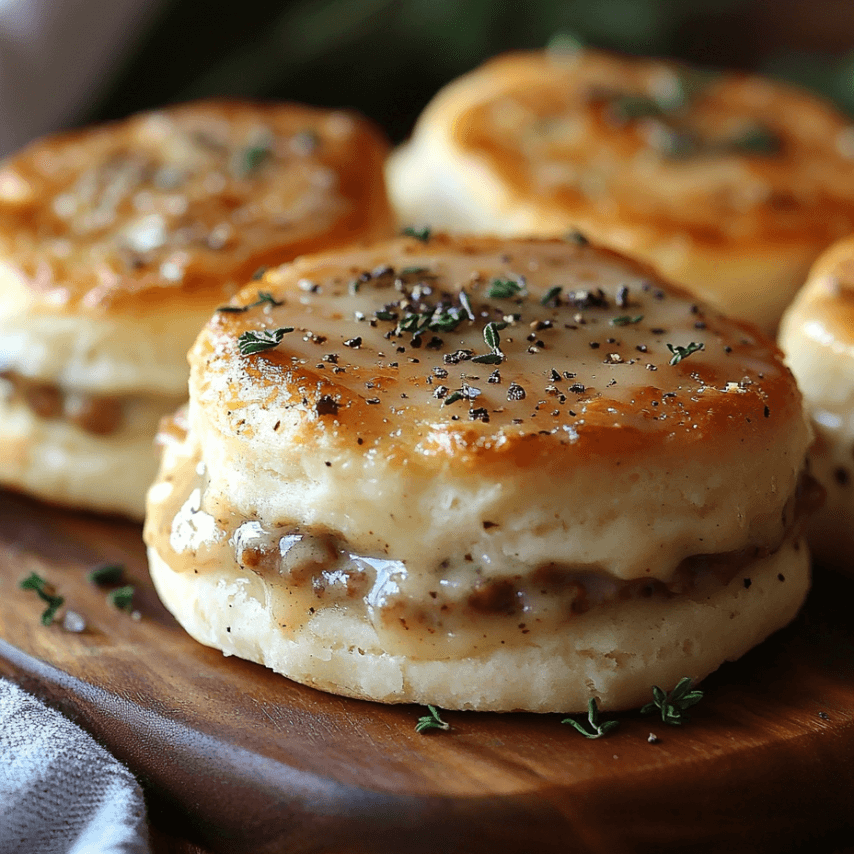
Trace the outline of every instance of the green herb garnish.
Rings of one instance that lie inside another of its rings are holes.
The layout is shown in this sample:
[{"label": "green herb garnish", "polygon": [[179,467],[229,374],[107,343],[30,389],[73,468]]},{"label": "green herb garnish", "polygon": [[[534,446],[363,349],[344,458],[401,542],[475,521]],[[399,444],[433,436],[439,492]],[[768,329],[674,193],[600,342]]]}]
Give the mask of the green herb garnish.
[{"label": "green herb garnish", "polygon": [[55,618],[57,610],[65,601],[63,597],[55,595],[53,586],[34,572],[20,582],[20,588],[28,590],[34,590],[38,595],[47,605],[47,607],[42,614],[41,619],[42,624],[46,626],[50,625]]},{"label": "green herb garnish", "polygon": [[107,563],[94,567],[87,575],[88,581],[97,585],[104,585],[108,584],[119,583],[122,579],[125,569],[124,565]]},{"label": "green herb garnish", "polygon": [[635,324],[640,322],[644,316],[640,315],[633,317],[625,315],[613,318],[610,321],[610,325],[615,326],[622,326]]},{"label": "green herb garnish", "polygon": [[489,285],[486,294],[488,298],[503,299],[509,299],[521,294],[525,293],[525,285],[515,280],[494,278]]},{"label": "green herb garnish", "polygon": [[268,144],[264,143],[261,143],[248,146],[240,152],[235,168],[237,175],[243,178],[247,177],[260,168],[265,161],[272,156],[272,150]]},{"label": "green herb garnish", "polygon": [[460,390],[456,390],[443,399],[443,406],[451,404],[463,399],[468,399],[464,392]]},{"label": "green herb garnish", "polygon": [[471,306],[469,298],[467,294],[464,290],[460,290],[459,296],[460,304],[467,315],[469,320],[474,321],[476,318]]},{"label": "green herb garnish", "polygon": [[608,104],[608,117],[616,123],[623,124],[642,118],[654,117],[662,114],[666,110],[659,101],[649,96],[637,94],[629,94],[613,97]]},{"label": "green herb garnish", "polygon": [[491,349],[496,350],[500,349],[500,340],[499,331],[507,327],[507,322],[488,322],[484,328],[483,335],[485,342]]},{"label": "green herb garnish", "polygon": [[135,590],[134,585],[126,585],[109,592],[107,598],[110,603],[119,610],[130,611],[132,607],[132,603]]},{"label": "green herb garnish", "polygon": [[703,150],[703,143],[697,135],[689,130],[672,127],[662,122],[656,122],[652,128],[650,143],[655,150],[664,157],[672,159],[681,159],[691,157],[700,154]]},{"label": "green herb garnish", "polygon": [[580,230],[573,230],[568,233],[565,238],[567,242],[573,243],[579,246],[589,246],[589,240]]},{"label": "green herb garnish", "polygon": [[704,343],[690,342],[687,347],[675,346],[667,342],[667,346],[672,355],[669,364],[674,365],[696,352],[704,350]]},{"label": "green herb garnish", "polygon": [[688,722],[689,716],[686,710],[695,705],[704,697],[703,691],[697,689],[691,690],[692,681],[691,677],[683,677],[669,694],[656,686],[652,688],[654,700],[640,709],[642,714],[655,713],[657,708],[660,712],[662,721],[666,724],[675,726]]},{"label": "green herb garnish", "polygon": [[221,306],[216,309],[217,312],[228,313],[243,313],[253,308],[261,306],[265,304],[269,304],[273,306],[280,306],[284,304],[284,301],[278,301],[268,292],[262,291],[258,291],[258,301],[244,306]]},{"label": "green herb garnish", "polygon": [[504,360],[505,356],[500,349],[500,339],[499,330],[506,328],[507,322],[488,322],[484,328],[483,333],[484,341],[493,351],[489,354],[475,357],[470,360],[474,363],[483,364],[501,364]]},{"label": "green herb garnish", "polygon": [[270,330],[248,331],[241,334],[238,339],[238,344],[241,355],[252,355],[276,347],[281,341],[284,335],[294,331],[294,327],[284,327],[274,330]]},{"label": "green herb garnish", "polygon": [[659,103],[667,109],[672,110],[678,109],[686,106],[700,95],[713,83],[722,78],[721,72],[713,69],[691,66],[679,68],[675,77],[675,85],[673,91],[658,98]]},{"label": "green herb garnish", "polygon": [[725,147],[738,153],[765,155],[774,155],[780,152],[782,148],[782,140],[775,132],[766,126],[757,124],[746,129],[726,143]]},{"label": "green herb garnish", "polygon": [[429,242],[431,235],[431,229],[429,226],[425,226],[419,229],[411,226],[402,229],[402,235],[412,237],[425,243]]},{"label": "green herb garnish", "polygon": [[599,721],[599,712],[595,698],[590,698],[588,702],[588,713],[587,720],[589,728],[582,723],[571,717],[565,718],[561,723],[570,725],[587,738],[592,739],[603,737],[615,729],[619,726],[619,722],[615,720],[605,721]]},{"label": "green herb garnish", "polygon": [[557,305],[562,288],[562,286],[552,286],[540,300],[540,304],[544,306],[553,305]]},{"label": "green herb garnish", "polygon": [[400,270],[400,275],[421,275],[429,272],[429,269],[425,267],[408,267]]},{"label": "green herb garnish", "polygon": [[445,731],[450,730],[450,725],[441,719],[438,709],[432,705],[427,705],[427,709],[429,710],[429,714],[419,718],[415,728],[416,732],[421,733],[430,730],[436,729]]}]

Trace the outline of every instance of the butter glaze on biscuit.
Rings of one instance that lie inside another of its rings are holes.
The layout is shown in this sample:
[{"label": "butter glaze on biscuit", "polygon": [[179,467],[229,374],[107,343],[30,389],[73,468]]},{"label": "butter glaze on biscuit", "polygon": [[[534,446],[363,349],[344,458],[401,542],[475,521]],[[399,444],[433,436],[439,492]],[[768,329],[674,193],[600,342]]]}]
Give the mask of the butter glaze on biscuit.
[{"label": "butter glaze on biscuit", "polygon": [[206,101],[141,114],[120,122],[54,136],[33,144],[0,166],[0,367],[4,388],[2,438],[8,450],[0,462],[0,481],[51,500],[142,517],[145,490],[157,466],[149,447],[157,420],[186,399],[186,351],[213,309],[227,300],[261,266],[286,261],[302,253],[390,235],[391,219],[381,174],[388,145],[369,123],[353,115],[290,104]]},{"label": "butter glaze on biscuit", "polygon": [[[808,584],[808,556],[799,539],[804,500],[803,463],[809,435],[794,382],[774,344],[752,328],[729,320],[658,279],[648,268],[584,242],[404,239],[362,251],[306,257],[245,288],[235,302],[247,311],[217,314],[191,350],[190,408],[167,433],[162,474],[150,491],[146,535],[153,577],[165,604],[200,641],[263,663],[297,680],[356,697],[477,709],[582,710],[591,695],[613,709],[639,704],[651,686],[704,675],[789,621],[801,603]],[[245,356],[238,342],[265,334],[280,344]],[[261,287],[283,303],[256,305]]]},{"label": "butter glaze on biscuit", "polygon": [[602,242],[654,264],[662,273],[734,316],[750,320],[771,333],[818,253],[854,228],[854,134],[850,120],[814,96],[784,84],[742,74],[707,74],[670,62],[584,50],[577,53],[531,52],[500,56],[445,87],[425,109],[408,144],[395,153],[387,169],[391,194],[402,221],[468,232],[508,235],[560,235],[573,226]]}]

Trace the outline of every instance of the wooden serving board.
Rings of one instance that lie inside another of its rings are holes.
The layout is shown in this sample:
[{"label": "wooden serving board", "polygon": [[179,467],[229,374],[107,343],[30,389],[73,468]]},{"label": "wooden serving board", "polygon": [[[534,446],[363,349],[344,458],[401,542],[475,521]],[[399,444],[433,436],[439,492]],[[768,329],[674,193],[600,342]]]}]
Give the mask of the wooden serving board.
[{"label": "wooden serving board", "polygon": [[[585,740],[556,715],[445,713],[452,731],[418,735],[414,729],[421,707],[386,706],[336,697],[295,684],[251,663],[228,658],[189,639],[160,604],[148,579],[138,526],[45,507],[21,497],[0,492],[0,672],[64,710],[135,771],[145,786],[153,820],[163,825],[180,822],[194,842],[213,852],[369,854],[522,853],[703,851],[831,851],[854,825],[854,624],[850,617],[854,583],[838,578],[821,578],[799,620],[736,664],[727,665],[704,683],[707,695],[686,727],[671,727],[636,713],[620,714],[621,727],[603,740]],[[41,625],[42,602],[17,584],[33,570],[52,582],[70,607],[86,617],[89,629],[80,635]],[[123,562],[135,587],[139,620],[108,605],[104,591],[85,580],[88,569],[104,561]]]}]

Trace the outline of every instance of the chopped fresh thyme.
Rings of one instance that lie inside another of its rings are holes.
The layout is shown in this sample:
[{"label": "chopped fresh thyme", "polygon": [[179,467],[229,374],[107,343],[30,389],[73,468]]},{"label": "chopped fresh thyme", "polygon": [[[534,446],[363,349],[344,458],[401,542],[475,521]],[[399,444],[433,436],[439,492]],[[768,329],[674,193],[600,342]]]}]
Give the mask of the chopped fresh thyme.
[{"label": "chopped fresh thyme", "polygon": [[118,583],[122,580],[125,569],[124,565],[118,564],[105,563],[93,568],[87,575],[88,581],[97,585],[102,585]]},{"label": "chopped fresh thyme", "polygon": [[738,135],[729,140],[726,147],[736,152],[748,154],[771,155],[779,153],[782,148],[782,141],[778,134],[764,125],[757,124],[747,128]]},{"label": "chopped fresh thyme", "polygon": [[691,677],[683,677],[669,694],[657,686],[652,687],[654,700],[644,706],[640,710],[642,714],[656,713],[656,709],[660,711],[662,721],[666,724],[676,726],[688,722],[689,718],[687,709],[697,704],[704,696],[703,691],[697,689],[691,690],[692,681]]},{"label": "chopped fresh thyme", "polygon": [[439,711],[434,705],[427,705],[429,714],[419,718],[415,728],[416,732],[420,733],[435,729],[446,731],[450,730],[450,725],[441,719]]},{"label": "chopped fresh thyme", "polygon": [[643,320],[644,315],[639,315],[634,317],[626,315],[613,318],[610,321],[610,325],[615,326],[622,326],[636,324]]},{"label": "chopped fresh thyme", "polygon": [[540,300],[540,304],[544,306],[557,305],[559,301],[560,294],[562,290],[562,286],[552,286]]},{"label": "chopped fresh thyme", "polygon": [[576,244],[578,246],[589,246],[589,240],[580,230],[573,230],[568,233],[565,238],[568,242]]},{"label": "chopped fresh thyme", "polygon": [[486,292],[486,297],[497,299],[509,299],[519,295],[524,295],[525,291],[525,284],[515,280],[494,278],[490,283]]},{"label": "chopped fresh thyme", "polygon": [[696,352],[704,350],[704,343],[690,342],[686,347],[676,346],[667,343],[667,346],[672,355],[669,364],[674,365]]},{"label": "chopped fresh thyme", "polygon": [[431,229],[429,226],[425,226],[419,229],[411,226],[402,229],[402,235],[412,237],[425,243],[429,242],[431,235]]},{"label": "chopped fresh thyme", "polygon": [[504,360],[504,355],[500,352],[493,352],[495,353],[486,354],[472,358],[471,362],[479,364],[496,365],[501,364]]},{"label": "chopped fresh thyme", "polygon": [[571,717],[566,717],[561,723],[570,725],[587,738],[592,739],[603,737],[615,729],[619,726],[619,722],[615,720],[605,721],[600,721],[598,708],[595,698],[590,698],[588,702],[588,713],[587,720],[589,727]]},{"label": "chopped fresh thyme", "polygon": [[221,306],[216,309],[217,312],[228,313],[243,313],[253,308],[268,304],[272,306],[281,306],[285,302],[277,300],[268,292],[262,291],[258,291],[258,297],[257,301],[245,306]]},{"label": "chopped fresh thyme", "polygon": [[667,109],[658,99],[640,94],[624,94],[611,98],[607,104],[607,114],[609,119],[617,124],[623,125],[638,119],[661,116]]},{"label": "chopped fresh thyme", "polygon": [[499,331],[507,327],[507,322],[488,322],[484,328],[483,333],[484,339],[488,346],[494,350],[500,349],[500,340]]},{"label": "chopped fresh thyme", "polygon": [[469,320],[473,321],[477,318],[474,313],[468,296],[465,290],[460,290],[459,297],[460,303]]},{"label": "chopped fresh thyme", "polygon": [[658,99],[660,103],[670,109],[678,109],[686,106],[700,95],[711,85],[722,78],[720,70],[693,66],[687,66],[679,69],[676,74],[675,85],[673,91]]},{"label": "chopped fresh thyme", "polygon": [[260,143],[248,146],[241,151],[235,165],[235,171],[238,176],[243,178],[247,177],[259,169],[264,162],[272,156],[272,150],[268,144],[264,143]]},{"label": "chopped fresh thyme", "polygon": [[109,592],[107,599],[115,607],[120,610],[131,611],[135,589],[133,585],[126,585]]},{"label": "chopped fresh thyme", "polygon": [[400,275],[404,276],[415,275],[421,275],[429,272],[429,269],[425,267],[420,267],[414,266],[412,267],[407,267],[400,270]]},{"label": "chopped fresh thyme", "polygon": [[46,626],[50,625],[53,621],[59,608],[64,602],[64,597],[55,595],[53,586],[33,571],[29,576],[20,582],[20,588],[28,590],[34,590],[37,594],[47,605],[41,617],[42,624]]},{"label": "chopped fresh thyme", "polygon": [[252,355],[276,347],[281,342],[284,335],[294,331],[294,327],[284,327],[274,330],[269,330],[247,331],[241,334],[238,339],[238,344],[241,355]]},{"label": "chopped fresh thyme", "polygon": [[506,328],[508,324],[505,322],[488,322],[484,328],[483,332],[483,336],[486,343],[493,351],[489,354],[475,357],[470,360],[474,363],[495,365],[500,364],[504,361],[504,355],[500,349],[500,339],[499,330]]}]

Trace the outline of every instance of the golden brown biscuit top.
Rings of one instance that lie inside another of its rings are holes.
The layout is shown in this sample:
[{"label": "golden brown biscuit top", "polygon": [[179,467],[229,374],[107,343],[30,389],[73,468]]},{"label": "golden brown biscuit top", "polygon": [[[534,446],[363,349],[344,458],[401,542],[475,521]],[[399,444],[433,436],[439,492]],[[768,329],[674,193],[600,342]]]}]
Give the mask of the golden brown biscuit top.
[{"label": "golden brown biscuit top", "polygon": [[391,221],[382,180],[382,163],[388,149],[385,140],[368,122],[350,114],[288,104],[206,101],[144,113],[116,123],[54,136],[33,144],[5,162],[0,170],[0,262],[52,307],[106,311],[122,304],[138,306],[216,289],[214,302],[243,282],[261,265],[286,261],[299,254],[390,233]]},{"label": "golden brown biscuit top", "polygon": [[854,228],[854,125],[831,106],[795,88],[754,76],[704,73],[672,62],[631,58],[585,50],[572,54],[548,52],[513,53],[493,60],[450,86],[425,113],[425,125],[441,113],[454,114],[452,138],[464,153],[484,159],[519,199],[562,214],[570,221],[633,225],[684,234],[706,244],[787,239],[797,242],[828,242]]},{"label": "golden brown biscuit top", "polygon": [[229,311],[218,311],[191,350],[191,395],[223,434],[263,441],[346,447],[405,461],[419,459],[559,465],[562,460],[644,452],[653,447],[678,449],[713,438],[718,447],[758,448],[800,416],[800,394],[774,343],[752,328],[701,307],[685,292],[663,284],[650,269],[579,239],[544,241],[434,238],[402,239],[365,250],[303,258],[244,288]]},{"label": "golden brown biscuit top", "polygon": [[807,282],[799,293],[794,303],[787,314],[787,328],[796,325],[808,328],[808,335],[814,341],[828,348],[846,352],[850,349],[854,338],[854,237],[849,237],[836,243],[819,258],[812,268]]}]

